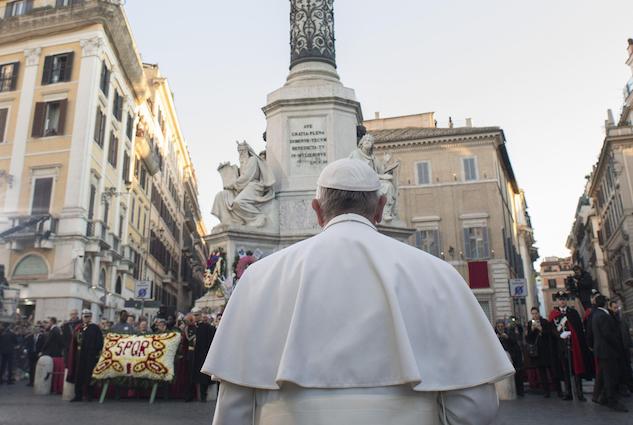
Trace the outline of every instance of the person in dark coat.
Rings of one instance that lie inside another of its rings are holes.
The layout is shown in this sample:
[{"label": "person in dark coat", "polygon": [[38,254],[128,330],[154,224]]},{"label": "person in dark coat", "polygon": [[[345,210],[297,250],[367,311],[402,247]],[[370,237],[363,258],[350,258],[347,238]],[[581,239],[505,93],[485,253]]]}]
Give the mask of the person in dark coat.
[{"label": "person in dark coat", "polygon": [[607,300],[605,296],[601,295],[596,298],[596,303],[597,309],[593,318],[592,323],[594,343],[594,352],[599,364],[599,368],[598,379],[603,380],[603,392],[606,404],[610,409],[621,412],[628,412],[625,406],[620,403],[618,399],[618,386],[620,379],[619,375],[622,358],[622,347],[620,330],[616,321],[607,309]]},{"label": "person in dark coat", "polygon": [[93,389],[91,382],[93,369],[96,365],[103,345],[103,336],[100,328],[95,324],[91,323],[92,311],[85,309],[82,313],[82,324],[77,327],[73,334],[72,350],[68,353],[72,363],[72,367],[69,371],[67,381],[75,384],[75,397],[70,401],[78,402],[83,400],[84,390],[85,386],[87,389],[87,397],[89,401],[92,397]]},{"label": "person in dark coat", "polygon": [[[633,393],[633,371],[631,365],[631,338],[626,320],[622,318],[621,311],[617,301],[609,301],[609,310],[617,324],[620,333],[621,339],[622,358],[620,370],[621,370],[620,377],[621,377],[620,382],[622,386],[626,387],[630,393]],[[626,390],[622,391],[626,394]]]},{"label": "person in dark coat", "polygon": [[119,314],[119,322],[112,326],[111,331],[115,333],[129,333],[134,331],[133,326],[127,323],[128,313],[126,310],[121,310]]},{"label": "person in dark coat", "polygon": [[523,358],[520,346],[517,340],[511,336],[503,321],[501,320],[496,323],[495,331],[503,348],[510,356],[513,365],[515,369],[515,376],[514,374],[516,391],[518,396],[524,396],[524,390],[522,376],[521,372],[523,368]]},{"label": "person in dark coat", "polygon": [[[190,326],[189,335],[193,334],[193,352],[189,351],[191,379],[191,385],[186,400],[191,401],[194,396],[194,391],[198,391],[200,401],[206,401],[207,397],[207,391],[211,381],[209,376],[200,372],[205,360],[215,334],[215,328],[208,323],[204,322],[202,316],[202,311],[198,308],[194,308],[192,311],[194,323]],[[192,338],[188,337],[191,342]]]},{"label": "person in dark coat", "polygon": [[73,337],[73,332],[81,322],[78,311],[75,309],[70,310],[70,319],[61,326],[61,330],[64,343],[64,350],[63,355],[65,359],[66,364],[66,368],[70,370],[72,366],[69,362],[69,353],[71,349]]},{"label": "person in dark coat", "polygon": [[4,383],[5,375],[7,384],[14,384],[15,382],[13,372],[14,374],[14,359],[15,349],[18,343],[17,335],[12,331],[9,324],[4,324],[0,323],[0,384]]},{"label": "person in dark coat", "polygon": [[572,268],[574,273],[573,278],[575,281],[577,294],[584,309],[587,309],[591,307],[591,301],[592,289],[595,289],[595,284],[591,276],[588,272],[584,271],[580,265],[576,265]]},{"label": "person in dark coat", "polygon": [[[533,366],[538,369],[540,383],[544,391],[544,397],[550,398],[550,388],[555,376],[552,369],[556,361],[556,357],[554,353],[558,336],[555,329],[551,323],[542,317],[540,315],[538,308],[534,307],[531,310],[532,319],[528,323],[526,342],[528,345],[528,355]],[[562,398],[562,394],[559,385],[556,385],[557,391]],[[534,347],[531,350],[530,346]]]},{"label": "person in dark coat", "polygon": [[589,353],[580,315],[574,308],[567,305],[569,296],[561,291],[555,295],[559,305],[550,313],[549,320],[553,322],[560,337],[558,340],[558,356],[562,369],[562,377],[565,383],[566,393],[563,398],[565,400],[572,400],[572,381],[569,375],[573,375],[574,384],[578,400],[582,401],[586,401],[582,389],[582,377],[589,369]]},{"label": "person in dark coat", "polygon": [[24,344],[27,354],[29,376],[29,380],[26,386],[33,386],[36,366],[46,339],[45,335],[43,332],[43,325],[40,324],[33,328],[32,332],[27,335],[25,339]]},{"label": "person in dark coat", "polygon": [[42,355],[49,356],[53,358],[62,357],[64,350],[64,342],[62,334],[60,329],[57,325],[57,319],[54,317],[50,317],[45,325],[45,329],[47,333],[44,345],[41,351]]}]

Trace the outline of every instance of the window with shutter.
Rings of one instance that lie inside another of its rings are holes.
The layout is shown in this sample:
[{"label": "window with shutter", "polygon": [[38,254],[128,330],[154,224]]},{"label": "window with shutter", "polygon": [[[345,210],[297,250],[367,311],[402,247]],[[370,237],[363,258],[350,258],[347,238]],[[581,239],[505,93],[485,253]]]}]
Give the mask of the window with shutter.
[{"label": "window with shutter", "polygon": [[131,141],[133,137],[134,132],[133,131],[134,119],[132,115],[128,115],[127,122],[126,132],[127,138]]},{"label": "window with shutter", "polygon": [[43,215],[49,213],[52,191],[53,181],[53,177],[46,177],[44,178],[37,178],[34,180],[33,195],[31,206],[31,215]]},{"label": "window with shutter", "polygon": [[488,227],[469,227],[464,229],[464,257],[468,259],[484,259],[490,257]]},{"label": "window with shutter", "polygon": [[107,66],[104,60],[102,63],[102,67],[100,81],[100,89],[105,96],[107,98],[109,94],[110,76],[110,71]]},{"label": "window with shutter", "polygon": [[45,137],[59,135],[63,134],[64,130],[64,124],[66,113],[67,100],[60,101],[48,102],[45,105],[43,128],[43,136]]},{"label": "window with shutter", "polygon": [[439,230],[435,229],[429,230],[420,230],[416,231],[416,247],[434,256],[439,257],[440,255],[440,245]]},{"label": "window with shutter", "polygon": [[124,151],[123,157],[122,178],[125,184],[130,183],[130,172],[129,167],[130,169],[130,158],[127,152],[128,151]]},{"label": "window with shutter", "polygon": [[19,62],[14,62],[13,65],[12,80],[10,86],[10,90],[13,91],[17,89],[18,78],[19,74],[20,64]]},{"label": "window with shutter", "polygon": [[146,180],[147,174],[144,166],[142,165],[144,164],[140,164],[140,185],[143,190],[146,191]]},{"label": "window with shutter", "polygon": [[33,4],[33,0],[18,0],[16,1],[8,2],[5,11],[5,18],[17,16],[21,16],[29,12],[32,8]]},{"label": "window with shutter", "polygon": [[122,117],[123,97],[115,90],[114,97],[113,110],[113,114],[117,121],[122,121]]},{"label": "window with shutter", "polygon": [[124,222],[125,218],[123,215],[120,215],[119,219],[119,223],[118,234],[119,239],[122,239]]},{"label": "window with shutter", "polygon": [[12,91],[16,90],[17,86],[17,80],[19,68],[19,61],[18,62],[0,65],[0,92],[5,92]]},{"label": "window with shutter", "polygon": [[42,77],[42,85],[50,84],[51,77],[52,71],[52,65],[53,57],[51,56],[47,56],[44,61],[44,65]]},{"label": "window with shutter", "polygon": [[72,52],[62,54],[49,56],[45,58],[42,80],[43,85],[53,84],[61,82],[66,82],[71,81],[74,53]]},{"label": "window with shutter", "polygon": [[66,134],[65,133],[66,116],[67,112],[68,100],[64,99],[59,102],[59,117],[58,121],[57,134],[60,135]]},{"label": "window with shutter", "polygon": [[2,108],[4,109],[0,109],[0,143],[4,143],[6,141],[5,136],[6,129],[7,125],[8,115],[8,108]]},{"label": "window with shutter", "polygon": [[121,276],[118,276],[116,281],[115,288],[115,293],[119,295],[121,294],[122,290],[122,283]]},{"label": "window with shutter", "polygon": [[105,135],[105,130],[106,118],[100,108],[98,108],[96,113],[95,126],[94,136],[94,140],[99,147],[103,148]]},{"label": "window with shutter", "polygon": [[103,218],[104,228],[106,228],[108,227],[109,209],[109,203],[106,201],[105,203],[104,201]]},{"label": "window with shutter", "polygon": [[417,181],[418,185],[427,185],[431,183],[430,163],[427,161],[422,161],[417,163],[416,162],[417,174]]},{"label": "window with shutter", "polygon": [[118,140],[113,132],[110,136],[108,155],[108,161],[112,166],[116,168],[117,164],[118,150]]},{"label": "window with shutter", "polygon": [[478,179],[477,175],[477,171],[476,158],[474,157],[462,158],[463,166],[463,173],[465,181],[473,181]]},{"label": "window with shutter", "polygon": [[14,2],[8,2],[5,7],[5,13],[4,18],[8,18],[12,16],[13,16],[13,10]]},{"label": "window with shutter", "polygon": [[42,137],[44,134],[44,127],[46,107],[46,103],[42,102],[36,103],[33,124],[32,133],[32,137]]}]

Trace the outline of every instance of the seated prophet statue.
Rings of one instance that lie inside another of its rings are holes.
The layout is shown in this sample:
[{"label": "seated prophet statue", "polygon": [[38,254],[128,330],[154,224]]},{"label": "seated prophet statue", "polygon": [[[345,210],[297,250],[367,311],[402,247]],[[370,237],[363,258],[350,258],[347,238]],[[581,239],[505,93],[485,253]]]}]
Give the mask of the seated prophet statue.
[{"label": "seated prophet statue", "polygon": [[226,163],[221,164],[218,169],[223,178],[224,190],[216,195],[211,213],[219,219],[222,224],[234,224],[255,227],[264,227],[268,221],[264,209],[265,205],[274,199],[274,192],[273,187],[275,180],[273,173],[265,161],[259,156],[255,152],[249,144],[245,142],[241,143],[237,142],[239,157],[240,167]]}]

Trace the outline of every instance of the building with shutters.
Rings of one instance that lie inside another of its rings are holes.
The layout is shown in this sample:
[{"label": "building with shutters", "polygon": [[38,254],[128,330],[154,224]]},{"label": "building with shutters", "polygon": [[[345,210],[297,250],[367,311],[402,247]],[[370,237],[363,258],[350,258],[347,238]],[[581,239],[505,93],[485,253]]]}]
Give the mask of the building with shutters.
[{"label": "building with shutters", "polygon": [[[572,268],[574,264],[571,257],[561,258],[552,256],[544,258],[540,265],[540,276],[542,283],[543,311],[547,317],[557,304],[554,295],[560,291],[567,292],[565,284],[566,279],[573,274]],[[583,312],[581,305],[574,295],[570,295],[571,297],[569,304],[574,306],[579,312]]]},{"label": "building with shutters", "polygon": [[[633,323],[633,153],[633,76],[625,85],[623,93],[624,101],[619,120],[614,118],[612,111],[608,111],[605,127],[605,135],[597,161],[588,177],[588,182],[577,208],[572,229],[566,242],[574,262],[584,267],[592,276],[601,292],[611,298],[620,302],[623,314],[627,317],[629,323]],[[633,72],[633,39],[629,39],[627,47],[627,64]]]},{"label": "building with shutters", "polygon": [[169,84],[156,66],[141,63],[121,2],[100,0],[58,0],[0,1],[0,264],[4,264],[9,285],[20,289],[21,311],[38,319],[48,316],[66,317],[70,308],[91,308],[97,316],[113,317],[133,295],[135,280],[152,281],[155,299],[165,311],[188,308],[201,292],[206,249],[200,236],[205,234],[197,201],[197,183],[191,160],[180,129]]},{"label": "building with shutters", "polygon": [[[401,163],[397,170],[399,215],[407,227],[417,229],[410,243],[451,263],[467,281],[491,321],[514,315],[525,318],[530,307],[538,305],[533,263],[538,257],[524,193],[517,184],[505,145],[505,135],[499,127],[472,127],[469,123],[464,127],[437,128],[433,113],[369,120],[364,123],[367,131],[375,137],[378,156],[388,154]],[[510,293],[509,279],[525,278],[524,297],[513,298]]]}]

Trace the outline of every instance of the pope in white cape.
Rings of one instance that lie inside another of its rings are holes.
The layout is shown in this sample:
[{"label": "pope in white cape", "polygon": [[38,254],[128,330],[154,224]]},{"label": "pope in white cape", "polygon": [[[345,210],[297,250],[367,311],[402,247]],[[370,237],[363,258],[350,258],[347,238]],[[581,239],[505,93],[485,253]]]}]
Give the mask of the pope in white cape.
[{"label": "pope in white cape", "polygon": [[379,196],[380,181],[375,171],[362,161],[344,158],[328,165],[321,173],[313,206],[323,230],[320,234],[260,260],[247,269],[231,297],[202,370],[222,382],[214,416],[213,425],[300,425],[377,424],[414,425],[443,424],[458,425],[491,423],[499,405],[493,383],[512,375],[515,371],[494,334],[491,325],[463,278],[451,265],[420,250],[380,234],[375,226],[382,216],[385,199]]}]

